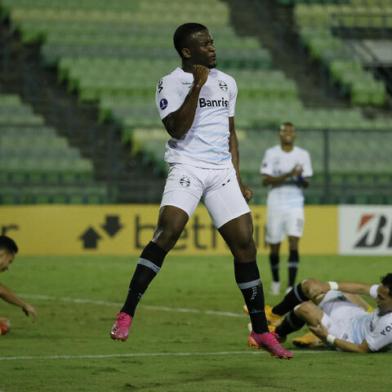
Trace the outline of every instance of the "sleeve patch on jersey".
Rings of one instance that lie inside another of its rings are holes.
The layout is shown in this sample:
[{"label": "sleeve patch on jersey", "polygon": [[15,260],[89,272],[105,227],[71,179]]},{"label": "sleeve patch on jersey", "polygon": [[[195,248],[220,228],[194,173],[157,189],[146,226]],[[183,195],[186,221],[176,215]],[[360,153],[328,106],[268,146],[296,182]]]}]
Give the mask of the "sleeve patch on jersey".
[{"label": "sleeve patch on jersey", "polygon": [[219,82],[219,86],[222,91],[226,91],[228,90],[228,86],[224,81],[220,80],[217,82]]},{"label": "sleeve patch on jersey", "polygon": [[168,104],[168,103],[167,99],[163,98],[160,101],[160,109],[163,110],[167,108]]},{"label": "sleeve patch on jersey", "polygon": [[163,80],[160,80],[158,84],[158,93],[162,93],[161,92],[163,89]]}]

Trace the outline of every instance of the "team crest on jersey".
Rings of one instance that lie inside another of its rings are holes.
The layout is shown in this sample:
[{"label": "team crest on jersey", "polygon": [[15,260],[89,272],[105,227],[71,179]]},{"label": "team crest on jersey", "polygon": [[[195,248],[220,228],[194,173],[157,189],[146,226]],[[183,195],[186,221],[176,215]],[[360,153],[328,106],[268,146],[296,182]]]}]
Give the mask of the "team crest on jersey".
[{"label": "team crest on jersey", "polygon": [[219,82],[219,86],[222,91],[226,91],[228,90],[228,86],[227,85],[224,81],[220,80],[217,82]]},{"label": "team crest on jersey", "polygon": [[186,188],[189,187],[191,182],[189,177],[187,176],[182,176],[179,181],[180,185]]},{"label": "team crest on jersey", "polygon": [[163,98],[160,101],[160,109],[163,110],[167,108],[168,104],[168,103],[167,99]]}]

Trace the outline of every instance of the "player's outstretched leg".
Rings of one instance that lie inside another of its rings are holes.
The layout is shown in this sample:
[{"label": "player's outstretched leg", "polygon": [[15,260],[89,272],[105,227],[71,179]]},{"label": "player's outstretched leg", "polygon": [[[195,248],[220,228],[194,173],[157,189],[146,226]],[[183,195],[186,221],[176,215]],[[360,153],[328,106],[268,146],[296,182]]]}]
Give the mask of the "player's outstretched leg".
[{"label": "player's outstretched leg", "polygon": [[116,320],[111,330],[110,335],[113,340],[119,340],[123,341],[127,340],[133,317],[137,306],[144,293],[151,282],[160,270],[162,264],[167,252],[153,242],[150,242],[144,249],[139,259],[129,287],[127,298],[122,308],[116,317]]},{"label": "player's outstretched leg", "polygon": [[236,281],[243,295],[249,314],[251,320],[252,328],[248,341],[251,338],[255,343],[256,341],[257,348],[265,349],[275,357],[282,359],[289,359],[293,357],[293,354],[289,351],[282,347],[276,336],[273,332],[269,332],[267,321],[264,308],[264,298],[262,282],[261,282],[257,263],[255,261],[247,263],[234,262]]},{"label": "player's outstretched leg", "polygon": [[234,270],[236,282],[241,292],[248,311],[252,327],[251,335],[257,342],[260,348],[267,350],[275,357],[283,359],[289,359],[293,357],[292,353],[281,346],[275,335],[269,331],[264,308],[265,304],[264,299],[264,291],[256,260],[256,246],[252,237],[253,229],[252,219],[250,214],[244,214],[220,227],[219,231],[228,245],[234,257]]}]

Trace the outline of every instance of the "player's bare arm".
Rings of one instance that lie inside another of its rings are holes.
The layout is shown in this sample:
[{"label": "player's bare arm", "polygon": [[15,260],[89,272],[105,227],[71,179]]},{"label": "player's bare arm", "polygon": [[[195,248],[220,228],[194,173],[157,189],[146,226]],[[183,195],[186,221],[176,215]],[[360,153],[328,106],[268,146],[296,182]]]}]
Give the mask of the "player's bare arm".
[{"label": "player's bare arm", "polygon": [[229,148],[232,158],[233,165],[236,171],[238,181],[242,192],[244,197],[248,202],[252,198],[253,194],[252,190],[247,186],[243,184],[241,179],[239,165],[239,155],[238,140],[235,129],[235,121],[234,117],[229,117],[229,129],[230,133],[229,144]]},{"label": "player's bare arm", "polygon": [[170,114],[162,120],[165,128],[172,138],[181,139],[188,131],[191,127],[194,120],[201,88],[203,87],[207,80],[209,72],[208,68],[202,65],[193,65],[192,72],[194,79],[192,86],[181,107],[176,111]]},{"label": "player's bare arm", "polygon": [[371,285],[367,284],[358,283],[344,282],[338,282],[338,289],[343,292],[347,293],[363,295],[369,295]]},{"label": "player's bare arm", "polygon": [[0,297],[7,302],[16,306],[20,307],[24,313],[28,316],[32,316],[33,319],[35,319],[37,314],[36,311],[33,306],[25,302],[15,294],[8,288],[2,284],[0,284]]},{"label": "player's bare arm", "polygon": [[370,350],[365,339],[361,344],[357,344],[341,339],[335,338],[330,343],[328,340],[328,332],[326,328],[320,324],[314,326],[309,326],[309,329],[317,336],[327,344],[330,344],[339,349],[346,352],[362,353],[366,353],[370,351]]},{"label": "player's bare arm", "polygon": [[318,296],[326,294],[330,289],[338,290],[345,293],[356,295],[370,295],[370,289],[371,285],[367,284],[346,282],[323,282],[313,279],[307,279],[305,282],[305,288],[310,298],[317,298]]}]

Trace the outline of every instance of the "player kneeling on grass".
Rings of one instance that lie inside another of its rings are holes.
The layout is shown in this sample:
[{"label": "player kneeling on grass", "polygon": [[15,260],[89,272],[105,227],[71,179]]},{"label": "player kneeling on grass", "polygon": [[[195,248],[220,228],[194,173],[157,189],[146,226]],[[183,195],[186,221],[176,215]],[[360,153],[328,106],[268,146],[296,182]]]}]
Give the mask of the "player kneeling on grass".
[{"label": "player kneeling on grass", "polygon": [[[381,284],[375,284],[324,282],[312,279],[307,279],[293,288],[280,303],[273,307],[271,312],[266,312],[268,318],[273,321],[285,315],[280,324],[276,327],[275,332],[280,340],[284,340],[287,335],[302,328],[306,323],[312,332],[327,344],[341,351],[364,353],[369,352],[388,351],[392,350],[392,272],[381,278]],[[367,295],[376,299],[377,308],[369,314],[361,302],[354,295]],[[255,346],[250,340],[249,345]]]},{"label": "player kneeling on grass", "polygon": [[[6,236],[0,236],[0,272],[6,271],[14,259],[17,252],[18,248],[15,242],[10,238]],[[36,311],[33,306],[25,302],[17,296],[8,288],[0,283],[0,298],[11,304],[15,305],[20,307],[27,316],[32,316],[34,320],[36,316]],[[9,330],[10,326],[10,322],[5,318],[0,317],[0,335],[6,334]]]}]

